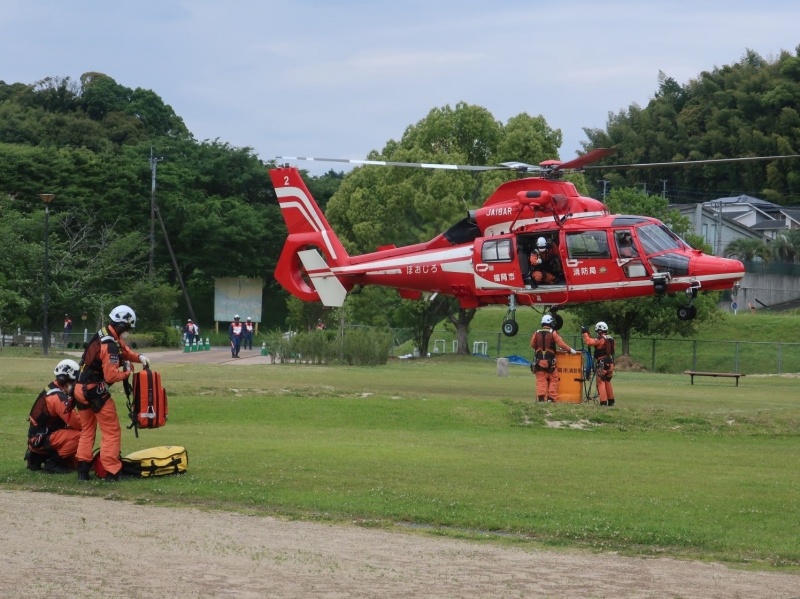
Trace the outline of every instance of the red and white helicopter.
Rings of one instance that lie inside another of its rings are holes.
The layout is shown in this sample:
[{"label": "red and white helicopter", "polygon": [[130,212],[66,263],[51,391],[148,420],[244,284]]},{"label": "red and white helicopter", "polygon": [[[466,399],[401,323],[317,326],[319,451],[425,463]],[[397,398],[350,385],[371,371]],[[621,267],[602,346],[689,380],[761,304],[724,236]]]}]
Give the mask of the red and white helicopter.
[{"label": "red and white helicopter", "polygon": [[[765,157],[641,165],[587,166],[616,152],[599,148],[566,163],[550,159],[537,166],[509,162],[497,167],[406,163],[382,161],[281,157],[277,160],[311,160],[357,164],[480,171],[493,170],[516,170],[519,174],[539,174],[501,184],[479,209],[469,211],[467,217],[428,242],[401,247],[383,246],[372,253],[355,256],[348,255],[300,177],[298,168],[285,165],[269,171],[289,233],[275,271],[276,280],[293,295],[304,301],[320,301],[326,306],[342,306],[348,292],[357,286],[377,285],[397,288],[404,299],[434,298],[438,293],[456,297],[464,309],[496,304],[509,305],[501,330],[510,337],[519,331],[514,315],[518,306],[535,306],[554,313],[557,329],[563,324],[557,308],[573,304],[685,292],[688,302],[678,309],[678,319],[691,320],[697,315],[692,302],[698,292],[737,288],[745,269],[740,261],[707,255],[690,247],[657,219],[632,215],[611,215],[602,201],[580,196],[572,183],[558,179],[563,172],[605,168],[636,168],[689,165],[754,160],[773,160],[786,157]],[[552,284],[527,284],[529,254],[539,238],[544,237],[563,270]]]}]

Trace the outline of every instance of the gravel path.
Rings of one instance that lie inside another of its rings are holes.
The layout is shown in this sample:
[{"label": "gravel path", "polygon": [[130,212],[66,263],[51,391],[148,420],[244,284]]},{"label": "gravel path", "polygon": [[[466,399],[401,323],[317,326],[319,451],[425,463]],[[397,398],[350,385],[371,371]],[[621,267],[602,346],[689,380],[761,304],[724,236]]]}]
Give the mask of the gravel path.
[{"label": "gravel path", "polygon": [[646,559],[580,552],[531,550],[342,525],[331,525],[190,509],[145,506],[93,497],[67,496],[19,491],[0,491],[0,598],[103,599],[126,598],[157,599],[210,598],[308,598],[379,597],[396,598],[561,597],[656,598],[800,598],[800,576],[729,569],[720,565],[668,559]]}]

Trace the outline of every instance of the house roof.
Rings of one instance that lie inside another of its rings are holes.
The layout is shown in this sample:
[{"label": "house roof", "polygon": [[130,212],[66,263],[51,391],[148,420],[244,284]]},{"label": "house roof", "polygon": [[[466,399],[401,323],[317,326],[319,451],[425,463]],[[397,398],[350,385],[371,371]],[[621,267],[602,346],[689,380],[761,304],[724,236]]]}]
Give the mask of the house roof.
[{"label": "house roof", "polygon": [[751,229],[756,230],[764,231],[765,230],[777,230],[786,228],[786,219],[776,219],[774,220],[768,220],[762,221],[750,226]]},{"label": "house roof", "polygon": [[[731,218],[729,212],[722,212],[722,220],[725,225],[735,230],[745,237],[756,238],[763,238],[761,233]],[[696,209],[697,204],[673,204],[668,207],[677,210],[687,217],[691,218]],[[716,220],[718,216],[718,211],[704,204],[702,210],[704,215],[711,220]]]},{"label": "house roof", "polygon": [[799,224],[800,224],[800,208],[795,209],[782,209],[781,212],[784,215],[789,219]]},{"label": "house roof", "polygon": [[706,205],[711,205],[720,204],[727,206],[734,204],[749,204],[764,211],[779,211],[782,206],[744,194],[737,196],[719,198],[709,201],[703,203]]}]

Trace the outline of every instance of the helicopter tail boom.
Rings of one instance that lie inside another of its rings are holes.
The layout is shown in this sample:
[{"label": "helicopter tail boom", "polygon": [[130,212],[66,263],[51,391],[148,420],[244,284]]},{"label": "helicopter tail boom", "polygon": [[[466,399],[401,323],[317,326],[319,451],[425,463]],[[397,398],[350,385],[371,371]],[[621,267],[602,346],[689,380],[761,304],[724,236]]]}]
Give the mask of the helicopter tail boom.
[{"label": "helicopter tail boom", "polygon": [[350,265],[350,258],[307,188],[296,168],[287,167],[270,170],[270,175],[289,234],[276,267],[275,278],[288,291],[304,301],[320,301],[327,306],[341,306],[345,298],[347,291],[332,272],[331,267]]}]

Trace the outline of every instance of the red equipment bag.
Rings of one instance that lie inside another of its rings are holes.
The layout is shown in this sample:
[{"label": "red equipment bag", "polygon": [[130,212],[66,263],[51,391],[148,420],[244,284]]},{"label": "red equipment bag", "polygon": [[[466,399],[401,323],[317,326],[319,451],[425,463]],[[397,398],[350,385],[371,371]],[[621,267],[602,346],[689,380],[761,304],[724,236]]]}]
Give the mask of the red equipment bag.
[{"label": "red equipment bag", "polygon": [[132,424],[127,428],[134,428],[138,438],[138,428],[157,428],[165,425],[168,415],[167,392],[162,386],[160,373],[147,368],[133,374],[132,397],[129,403],[129,415]]}]

